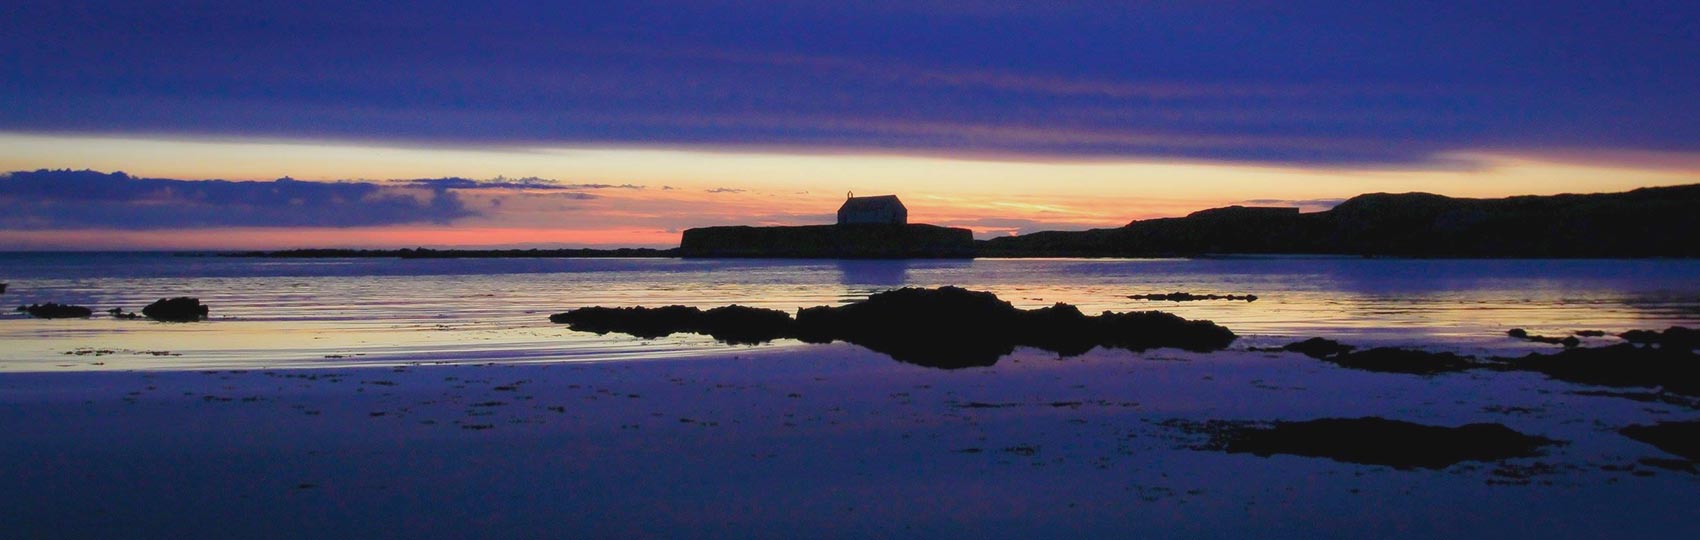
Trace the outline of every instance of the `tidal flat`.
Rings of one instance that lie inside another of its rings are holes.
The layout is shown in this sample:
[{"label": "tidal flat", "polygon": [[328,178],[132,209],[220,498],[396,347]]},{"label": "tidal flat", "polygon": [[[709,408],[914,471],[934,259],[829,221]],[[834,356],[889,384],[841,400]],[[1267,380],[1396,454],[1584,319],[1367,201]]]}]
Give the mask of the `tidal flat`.
[{"label": "tidal flat", "polygon": [[[944,370],[904,364],[850,344],[791,349],[731,348],[711,357],[614,362],[305,369],[35,373],[0,374],[0,521],[19,538],[582,537],[879,537],[1006,538],[1115,536],[1170,537],[1417,537],[1678,538],[1698,533],[1685,495],[1700,486],[1690,462],[1616,432],[1625,426],[1700,416],[1683,404],[1633,400],[1525,372],[1468,372],[1423,376],[1355,371],[1287,352],[1095,351],[1072,359],[1026,347],[990,367]],[[1334,417],[1377,417],[1434,426],[1492,423],[1555,442],[1531,456],[1413,469],[1313,457],[1221,452],[1194,425],[1214,421],[1300,421]]]}]

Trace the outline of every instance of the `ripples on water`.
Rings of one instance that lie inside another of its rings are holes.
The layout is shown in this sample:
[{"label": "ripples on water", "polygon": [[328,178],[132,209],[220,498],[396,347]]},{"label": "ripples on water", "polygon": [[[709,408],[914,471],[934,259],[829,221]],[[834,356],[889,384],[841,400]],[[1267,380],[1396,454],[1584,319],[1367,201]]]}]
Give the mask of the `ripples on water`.
[{"label": "ripples on water", "polygon": [[[811,261],[642,259],[284,260],[103,253],[99,254],[0,254],[0,280],[12,283],[2,300],[8,305],[50,301],[135,311],[161,296],[197,296],[213,308],[211,324],[169,324],[115,319],[39,321],[9,312],[0,321],[0,371],[101,369],[277,367],[646,359],[726,352],[728,347],[695,335],[649,340],[574,332],[548,322],[546,315],[576,307],[682,304],[709,307],[734,303],[787,310],[859,299],[895,287],[954,285],[993,292],[1023,308],[1070,302],[1088,312],[1156,309],[1218,322],[1247,337],[1238,345],[1267,345],[1319,334],[1359,343],[1413,344],[1470,351],[1528,348],[1503,336],[1512,326],[1555,335],[1586,329],[1615,331],[1700,323],[1700,261],[1412,260],[1329,258],[1254,258],[1139,260]],[[1258,294],[1257,302],[1210,301],[1177,303],[1130,300],[1128,294],[1171,292]],[[109,354],[64,354],[89,349],[116,351]],[[763,347],[799,347],[793,341]]]}]

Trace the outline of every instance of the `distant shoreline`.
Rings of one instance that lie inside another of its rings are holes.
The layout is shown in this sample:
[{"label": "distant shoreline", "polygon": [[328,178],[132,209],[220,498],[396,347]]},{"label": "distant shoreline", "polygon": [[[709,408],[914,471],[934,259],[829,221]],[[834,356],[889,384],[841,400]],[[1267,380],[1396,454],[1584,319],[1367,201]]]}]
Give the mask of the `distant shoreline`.
[{"label": "distant shoreline", "polygon": [[631,248],[597,249],[585,248],[567,249],[452,249],[405,248],[401,249],[298,249],[267,251],[245,251],[216,254],[225,257],[248,258],[386,258],[419,259],[485,258],[679,258],[678,249]]},{"label": "distant shoreline", "polygon": [[704,227],[684,230],[679,248],[553,249],[302,249],[227,253],[222,256],[273,258],[669,258],[916,259],[1035,258],[1220,258],[1274,256],[1330,256],[1407,259],[1700,259],[1700,215],[1692,210],[1700,201],[1700,183],[1597,194],[1465,199],[1421,193],[1359,195],[1323,212],[1301,213],[1297,208],[1232,206],[1195,212],[1183,217],[1141,220],[1116,228],[1075,231],[1047,231],[975,241],[970,230],[922,224]]},{"label": "distant shoreline", "polygon": [[6,256],[65,254],[161,253],[182,257],[313,259],[634,258],[853,260],[884,259],[1025,259],[1058,258],[1109,259],[1323,257],[1430,260],[1579,259],[1585,260],[1698,259],[1700,248],[1700,184],[1638,188],[1624,192],[1471,199],[1423,193],[1372,193],[1349,198],[1328,210],[1306,213],[1295,207],[1232,206],[1197,211],[1184,216],[1136,220],[1119,227],[1035,232],[977,240],[969,229],[925,224],[882,224],[696,227],[681,231],[679,247],[555,248],[432,248],[370,249],[360,248],[92,250],[4,250]]},{"label": "distant shoreline", "polygon": [[[745,256],[688,257],[679,253],[679,249],[629,248],[605,249],[502,249],[498,250],[458,249],[297,249],[268,251],[260,250],[229,252],[158,252],[184,257],[209,257],[303,259],[379,258],[416,259],[581,258],[653,258],[820,260],[939,260],[1062,259],[1145,260],[1174,259],[1240,260],[1318,259],[1451,260],[1693,260],[1697,257],[1652,255],[1648,256],[1484,256],[1370,255],[1327,253],[1223,253],[1144,255],[1135,256],[1068,253],[1043,253],[1021,254],[1000,253],[984,254],[966,258],[892,258]],[[132,253],[128,252],[89,252],[94,253]]]}]

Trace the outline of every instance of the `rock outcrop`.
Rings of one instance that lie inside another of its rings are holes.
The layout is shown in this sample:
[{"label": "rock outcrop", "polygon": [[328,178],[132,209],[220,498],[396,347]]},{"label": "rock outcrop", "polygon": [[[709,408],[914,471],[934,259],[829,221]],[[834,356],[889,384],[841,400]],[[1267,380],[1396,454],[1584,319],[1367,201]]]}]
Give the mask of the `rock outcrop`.
[{"label": "rock outcrop", "polygon": [[1532,353],[1519,357],[1494,357],[1481,359],[1449,353],[1385,347],[1356,351],[1350,346],[1322,338],[1313,338],[1284,346],[1280,350],[1295,352],[1348,368],[1369,371],[1425,375],[1479,369],[1536,372],[1561,381],[1600,386],[1654,388],[1677,395],[1700,396],[1700,355],[1693,340],[1694,330],[1682,327],[1673,327],[1664,331],[1636,330],[1621,334],[1628,342],[1610,346],[1582,348],[1557,339],[1566,349],[1550,354]]},{"label": "rock outcrop", "polygon": [[1619,334],[1619,337],[1628,342],[1640,345],[1653,345],[1661,348],[1675,350],[1692,350],[1700,347],[1700,330],[1677,326],[1673,326],[1663,331],[1651,330],[1633,330]]},{"label": "rock outcrop", "polygon": [[1066,304],[1031,310],[1020,309],[990,293],[945,286],[937,289],[907,288],[874,294],[865,300],[841,306],[823,306],[801,309],[794,319],[778,310],[731,306],[704,310],[684,306],[616,308],[589,307],[552,315],[550,320],[578,330],[602,333],[618,332],[651,339],[679,332],[706,334],[728,343],[759,343],[785,337],[813,343],[850,342],[888,355],[900,361],[939,368],[989,366],[1021,345],[1076,356],[1097,347],[1139,350],[1167,347],[1198,351],[1220,350],[1237,339],[1232,331],[1208,321],[1193,321],[1163,312],[1102,313],[1091,317]]},{"label": "rock outcrop", "polygon": [[1313,358],[1322,359],[1354,351],[1356,347],[1320,337],[1313,337],[1306,340],[1285,345],[1280,349],[1289,352],[1297,352]]},{"label": "rock outcrop", "polygon": [[142,309],[142,314],[148,318],[159,321],[170,322],[193,322],[205,319],[209,313],[209,308],[201,303],[197,298],[185,297],[176,297],[157,300]]},{"label": "rock outcrop", "polygon": [[51,303],[43,304],[33,304],[25,306],[19,306],[16,310],[25,312],[33,317],[47,319],[70,318],[89,318],[93,312],[89,307]]},{"label": "rock outcrop", "polygon": [[1514,328],[1506,332],[1508,336],[1514,338],[1538,343],[1557,344],[1561,345],[1567,348],[1578,347],[1581,343],[1580,338],[1576,336],[1555,337],[1530,334],[1525,329],[1519,328]]},{"label": "rock outcrop", "polygon": [[575,330],[599,333],[618,332],[648,339],[664,337],[677,333],[694,333],[708,335],[728,344],[756,344],[796,336],[796,323],[788,314],[782,311],[734,305],[714,308],[705,311],[695,307],[675,305],[655,308],[639,307],[588,307],[549,316],[552,322],[566,325]]}]

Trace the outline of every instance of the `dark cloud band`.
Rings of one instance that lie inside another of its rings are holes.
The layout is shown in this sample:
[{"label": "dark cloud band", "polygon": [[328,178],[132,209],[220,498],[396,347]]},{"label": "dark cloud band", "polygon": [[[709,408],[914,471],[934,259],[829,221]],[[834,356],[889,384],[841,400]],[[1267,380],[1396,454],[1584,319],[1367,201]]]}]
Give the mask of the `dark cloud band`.
[{"label": "dark cloud band", "polygon": [[286,178],[270,181],[183,180],[139,178],[120,173],[60,170],[41,170],[0,175],[0,224],[0,228],[27,230],[56,229],[90,229],[151,230],[232,227],[355,227],[423,223],[442,224],[477,215],[451,188],[440,185],[411,186],[404,183],[344,182],[304,182]]},{"label": "dark cloud band", "polygon": [[7,29],[0,37],[0,131],[284,137],[453,146],[612,144],[773,148],[1081,158],[1178,157],[1260,162],[1437,166],[1435,155],[1457,150],[1565,147],[1700,152],[1700,70],[1685,69],[1700,44],[1700,4],[1659,0],[1612,4],[1578,0],[1470,2],[1066,2],[839,2],[634,0],[627,2],[336,2],[304,0],[227,3],[166,0],[100,3],[23,0],[7,7]]}]

